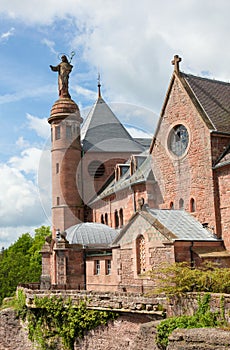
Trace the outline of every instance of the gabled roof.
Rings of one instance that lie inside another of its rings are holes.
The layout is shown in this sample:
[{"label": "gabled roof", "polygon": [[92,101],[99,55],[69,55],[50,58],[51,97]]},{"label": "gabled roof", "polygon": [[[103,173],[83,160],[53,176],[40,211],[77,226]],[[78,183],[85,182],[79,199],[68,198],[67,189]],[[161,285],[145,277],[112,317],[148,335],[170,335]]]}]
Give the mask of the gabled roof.
[{"label": "gabled roof", "polygon": [[161,123],[175,79],[179,79],[182,85],[208,128],[211,131],[230,134],[230,83],[211,79],[204,78],[180,72],[178,67],[173,73],[169,85],[163,105],[157,127],[150,148],[150,152],[152,151]]},{"label": "gabled roof", "polygon": [[[97,197],[94,201],[89,204],[92,204],[106,197],[123,190],[128,187],[133,186],[137,184],[149,181],[155,181],[151,166],[151,157],[152,156],[148,155],[140,166],[134,173],[135,174],[131,175],[129,169],[117,182],[113,173],[113,179],[109,179],[112,181],[108,185]],[[144,156],[144,154],[140,156]]]},{"label": "gabled roof", "polygon": [[153,209],[146,207],[145,210],[135,213],[129,222],[115,239],[113,242],[113,246],[116,246],[126,240],[125,237],[127,229],[131,226],[133,222],[138,215],[142,216],[149,224],[149,225],[154,227],[168,240],[172,242],[177,241],[220,241],[215,235],[205,228],[204,229],[203,225],[187,212],[182,210]]},{"label": "gabled roof", "polygon": [[213,125],[213,129],[217,131],[226,133],[230,133],[230,83],[199,77],[184,73],[180,73],[185,80],[199,103],[209,118]]},{"label": "gabled roof", "polygon": [[84,152],[90,151],[119,152],[128,152],[139,153],[143,151],[144,147],[139,143],[135,141],[120,122],[106,103],[103,98],[99,97],[87,117],[83,125],[81,132],[81,136],[83,148]]}]

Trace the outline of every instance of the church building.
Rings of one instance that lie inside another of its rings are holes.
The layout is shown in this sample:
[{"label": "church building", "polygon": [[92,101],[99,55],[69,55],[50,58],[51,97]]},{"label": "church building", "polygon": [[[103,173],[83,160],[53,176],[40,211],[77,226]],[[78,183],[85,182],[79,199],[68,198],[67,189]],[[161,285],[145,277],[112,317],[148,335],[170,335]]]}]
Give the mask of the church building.
[{"label": "church building", "polygon": [[52,209],[53,235],[51,240],[47,240],[42,250],[42,265],[41,288],[76,289],[139,292],[145,292],[153,288],[155,282],[144,275],[148,270],[156,268],[161,264],[186,261],[192,266],[199,266],[205,259],[217,262],[223,267],[230,267],[230,84],[185,73],[180,70],[181,58],[176,55],[172,62],[174,69],[155,132],[148,148],[143,140],[133,138],[119,121],[102,97],[99,82],[98,87],[98,98],[83,125],[78,106],[66,91],[67,86],[59,90],[59,99],[54,103],[48,121],[51,125],[52,145]]}]

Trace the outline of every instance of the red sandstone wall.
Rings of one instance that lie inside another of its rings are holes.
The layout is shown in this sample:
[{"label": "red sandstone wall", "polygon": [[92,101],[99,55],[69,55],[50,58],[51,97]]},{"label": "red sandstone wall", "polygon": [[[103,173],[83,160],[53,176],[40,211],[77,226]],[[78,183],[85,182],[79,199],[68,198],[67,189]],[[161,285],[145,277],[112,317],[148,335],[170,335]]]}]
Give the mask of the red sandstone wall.
[{"label": "red sandstone wall", "polygon": [[230,165],[227,165],[216,169],[214,174],[215,174],[216,191],[217,195],[216,196],[218,200],[217,217],[220,226],[220,230],[221,236],[224,241],[225,245],[228,250],[230,250]]},{"label": "red sandstone wall", "polygon": [[230,136],[224,135],[226,136],[223,136],[212,134],[211,140],[212,154],[213,163],[215,162],[228,146],[230,141]]},{"label": "red sandstone wall", "polygon": [[105,200],[97,202],[94,209],[94,220],[97,222],[101,222],[101,217],[104,217],[106,212],[108,215],[108,225],[115,228],[115,211],[119,212],[121,208],[123,211],[123,225],[120,224],[119,227],[125,226],[129,221],[132,215],[138,210],[139,206],[138,201],[143,198],[145,203],[151,204],[151,200],[153,193],[153,187],[149,188],[148,186],[148,193],[146,188],[146,184],[140,184],[134,186],[131,188],[127,188],[112,195],[107,197]]},{"label": "red sandstone wall", "polygon": [[[115,291],[118,289],[118,285],[116,269],[115,268],[114,261],[111,261],[111,274],[107,274],[106,267],[106,260],[111,260],[113,256],[101,257],[103,256],[99,256],[97,257],[87,257],[86,270],[87,268],[87,290],[108,291]],[[100,260],[100,273],[97,275],[95,272],[95,262],[96,260]]]},{"label": "red sandstone wall", "polygon": [[[190,211],[190,198],[194,198],[196,205],[196,210],[194,214],[200,222],[208,222],[210,226],[215,226],[214,193],[214,188],[212,172],[212,160],[210,138],[210,132],[201,118],[181,84],[176,77],[164,112],[164,113],[152,152],[152,165],[154,174],[157,181],[155,190],[156,196],[155,198],[156,206],[160,208],[170,208],[170,202],[174,202],[174,208],[178,210],[180,197],[184,200],[184,206],[185,210]],[[179,124],[183,124],[187,129],[189,133],[189,146],[186,153],[180,158],[172,155],[168,149],[168,137],[172,127]]]}]

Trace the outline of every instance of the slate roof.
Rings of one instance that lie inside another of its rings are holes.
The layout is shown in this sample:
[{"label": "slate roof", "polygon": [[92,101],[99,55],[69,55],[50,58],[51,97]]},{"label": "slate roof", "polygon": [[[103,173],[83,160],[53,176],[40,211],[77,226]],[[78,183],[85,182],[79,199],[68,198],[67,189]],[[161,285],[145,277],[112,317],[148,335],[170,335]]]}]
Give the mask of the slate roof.
[{"label": "slate roof", "polygon": [[180,72],[181,75],[189,86],[197,100],[203,109],[210,121],[213,126],[213,130],[226,133],[230,133],[230,83],[195,76],[188,74]]},{"label": "slate roof", "polygon": [[207,229],[202,226],[202,224],[186,211],[180,210],[155,209],[151,209],[145,206],[145,210],[136,213],[130,221],[115,239],[113,242],[113,246],[116,246],[128,241],[133,238],[127,237],[126,230],[131,226],[133,221],[137,215],[141,215],[143,217],[148,221],[150,225],[154,227],[161,232],[161,234],[165,236],[167,240],[174,242],[175,241],[220,241],[214,234]]},{"label": "slate roof", "polygon": [[99,97],[87,117],[83,125],[81,130],[81,134],[82,144],[84,152],[88,151],[117,152],[129,152],[138,153],[142,152],[144,148],[141,144],[134,140],[125,128],[120,122],[109,107],[101,97]]},{"label": "slate roof", "polygon": [[82,223],[72,226],[66,230],[66,237],[67,241],[71,244],[79,244],[84,245],[88,247],[90,246],[105,247],[109,247],[109,246],[118,234],[118,231],[104,224],[87,222],[88,223]]},{"label": "slate roof", "polygon": [[147,212],[150,213],[153,218],[158,220],[163,226],[169,230],[176,236],[175,240],[211,241],[215,241],[218,240],[216,236],[207,229],[203,227],[201,223],[198,221],[191,215],[187,212],[183,210],[149,209],[147,209]]},{"label": "slate roof", "polygon": [[155,181],[151,166],[151,155],[146,156],[142,155],[139,156],[144,158],[146,158],[145,159],[138,169],[135,171],[133,175],[130,175],[130,170],[128,169],[126,173],[117,181],[116,182],[115,177],[113,173],[113,177],[110,183],[97,197],[95,200],[90,203],[91,204],[108,196],[119,191],[136,184],[141,183],[148,181]]}]

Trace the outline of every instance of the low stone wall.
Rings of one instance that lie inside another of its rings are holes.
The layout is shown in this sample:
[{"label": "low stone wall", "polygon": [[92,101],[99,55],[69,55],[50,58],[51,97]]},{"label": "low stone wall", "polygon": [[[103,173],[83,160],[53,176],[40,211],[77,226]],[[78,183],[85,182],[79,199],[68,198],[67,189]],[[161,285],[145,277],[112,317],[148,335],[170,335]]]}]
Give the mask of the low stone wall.
[{"label": "low stone wall", "polygon": [[[23,290],[27,298],[27,305],[32,308],[35,295],[38,297],[53,296],[67,298],[71,297],[74,303],[78,303],[79,299],[83,300],[87,298],[87,303],[90,308],[101,310],[112,310],[122,312],[144,313],[156,315],[161,315],[163,310],[168,317],[186,315],[191,315],[198,309],[198,298],[203,296],[205,293],[187,293],[186,296],[177,297],[175,296],[169,297],[162,294],[158,295],[147,296],[140,293],[110,292],[97,292],[70,290],[52,290],[48,291],[40,290],[34,290],[23,288]],[[211,294],[210,307],[212,312],[219,311],[224,309],[226,321],[230,323],[230,294],[215,294]]]},{"label": "low stone wall", "polygon": [[159,310],[165,309],[168,303],[166,298],[162,295],[153,296],[149,297],[142,294],[136,293],[114,292],[91,292],[87,291],[65,290],[52,290],[48,291],[40,290],[34,290],[23,288],[23,290],[26,295],[26,302],[28,307],[33,307],[34,303],[34,297],[45,297],[43,296],[70,298],[72,299],[74,303],[78,303],[80,299],[81,300],[87,300],[88,307],[100,310],[110,310],[122,312],[122,311],[126,312],[145,313],[156,315],[159,314],[160,316],[163,312]]}]

